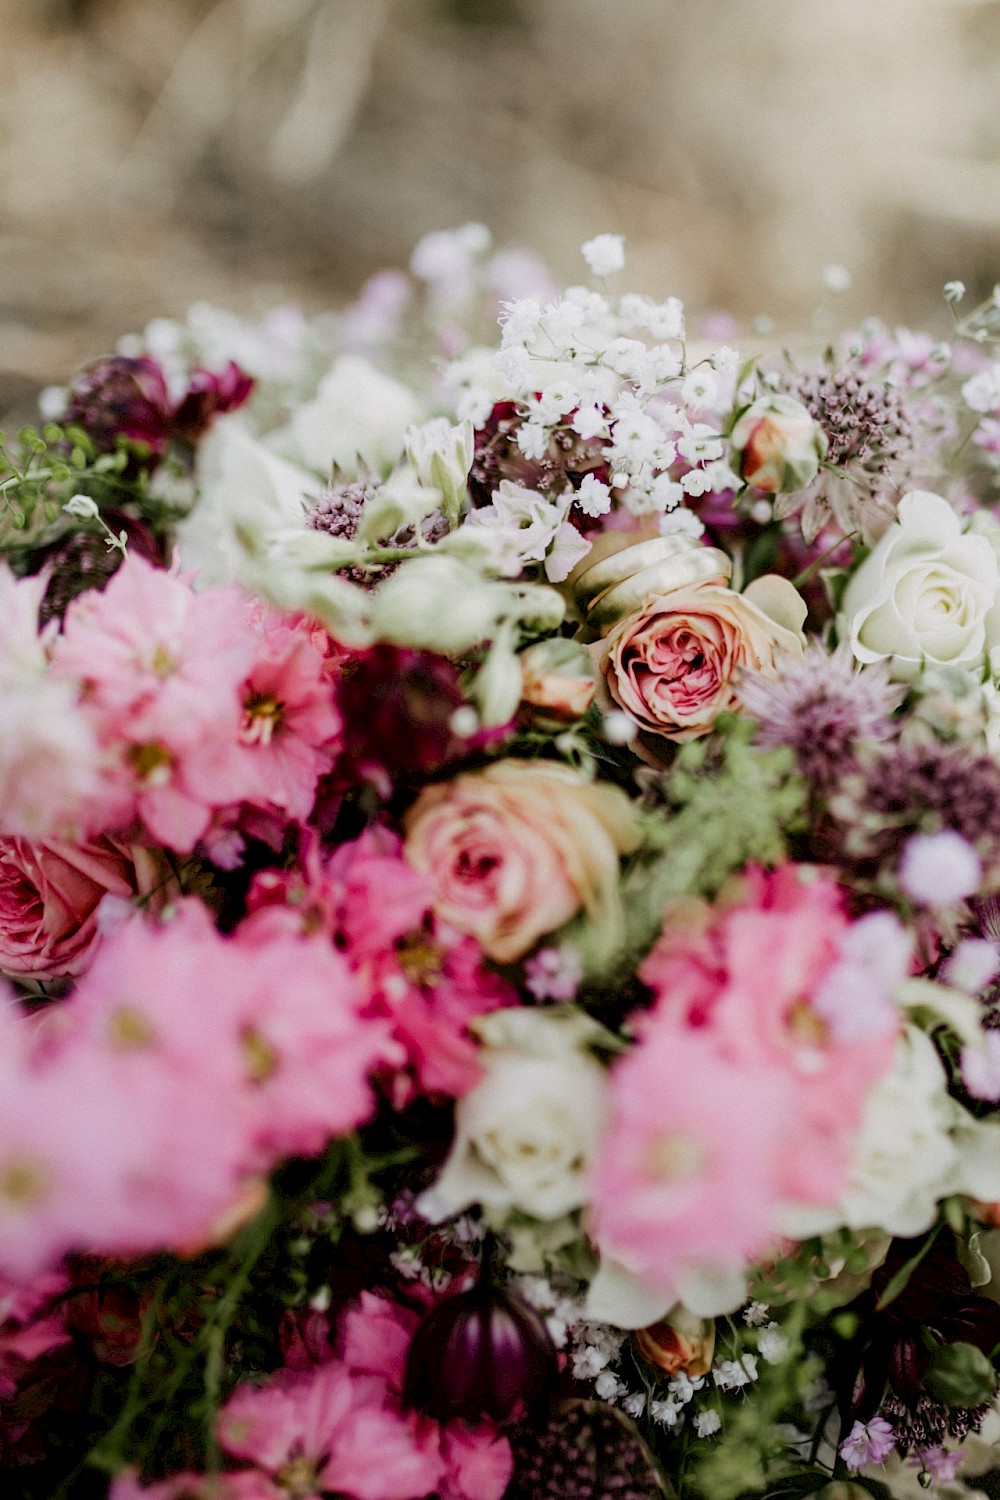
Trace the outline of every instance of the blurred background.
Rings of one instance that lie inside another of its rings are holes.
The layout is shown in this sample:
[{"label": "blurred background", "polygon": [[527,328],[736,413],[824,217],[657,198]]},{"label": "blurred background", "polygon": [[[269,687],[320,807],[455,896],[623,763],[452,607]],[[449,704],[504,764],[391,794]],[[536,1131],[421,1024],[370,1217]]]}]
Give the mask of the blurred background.
[{"label": "blurred background", "polygon": [[1000,7],[996,0],[0,0],[0,406],[110,347],[121,334],[203,298],[244,312],[291,296],[313,309],[341,304],[375,268],[404,262],[424,232],[480,219],[501,243],[526,244],[572,280],[581,276],[580,241],[602,230],[626,233],[631,287],[657,295],[678,294],[694,308],[772,315],[781,329],[805,320],[819,298],[823,266],[840,262],[854,274],[843,311],[947,327],[939,287],[953,276],[986,293],[1000,277]]}]

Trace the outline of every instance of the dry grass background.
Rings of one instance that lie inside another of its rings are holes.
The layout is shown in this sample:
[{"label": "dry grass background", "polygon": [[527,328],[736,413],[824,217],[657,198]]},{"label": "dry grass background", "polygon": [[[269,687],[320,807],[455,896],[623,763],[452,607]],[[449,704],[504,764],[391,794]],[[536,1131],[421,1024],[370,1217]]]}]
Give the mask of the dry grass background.
[{"label": "dry grass background", "polygon": [[1000,8],[994,0],[0,0],[0,365],[7,387],[54,378],[151,316],[206,297],[240,309],[290,294],[315,307],[345,299],[376,266],[402,261],[425,230],[481,218],[502,241],[524,242],[576,277],[580,240],[603,228],[629,235],[631,281],[654,293],[678,292],[696,306],[771,313],[791,325],[815,303],[822,265],[843,261],[856,275],[849,309],[917,319],[935,307],[941,282],[952,275],[988,289],[1000,275]]}]

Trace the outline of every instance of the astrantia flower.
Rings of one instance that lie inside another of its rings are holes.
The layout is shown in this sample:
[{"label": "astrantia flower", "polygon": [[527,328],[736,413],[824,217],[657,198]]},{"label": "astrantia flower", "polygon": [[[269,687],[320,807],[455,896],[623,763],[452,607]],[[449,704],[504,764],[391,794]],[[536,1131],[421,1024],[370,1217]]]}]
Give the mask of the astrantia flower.
[{"label": "astrantia flower", "polygon": [[847,648],[841,647],[831,654],[816,642],[807,646],[801,658],[787,653],[777,659],[773,675],[747,671],[737,688],[740,705],[757,723],[756,742],[763,746],[789,745],[795,752],[800,769],[818,789],[828,788],[842,776],[845,765],[856,746],[889,739],[894,731],[892,716],[902,697],[902,690],[891,685],[884,665],[857,671]]},{"label": "astrantia flower", "polygon": [[775,513],[780,519],[801,511],[804,538],[811,543],[827,523],[833,520],[844,533],[859,531],[868,542],[879,536],[894,514],[896,496],[912,472],[915,423],[905,392],[884,381],[870,379],[862,369],[849,362],[839,367],[833,364],[789,376],[783,383],[785,389],[800,401],[818,423],[827,441],[826,465],[806,489],[777,499]]},{"label": "astrantia flower", "polygon": [[901,830],[953,829],[974,848],[989,871],[1000,862],[1000,764],[964,745],[933,743],[877,746],[859,757],[858,771],[850,770],[831,804],[847,854],[888,858],[899,849]]}]

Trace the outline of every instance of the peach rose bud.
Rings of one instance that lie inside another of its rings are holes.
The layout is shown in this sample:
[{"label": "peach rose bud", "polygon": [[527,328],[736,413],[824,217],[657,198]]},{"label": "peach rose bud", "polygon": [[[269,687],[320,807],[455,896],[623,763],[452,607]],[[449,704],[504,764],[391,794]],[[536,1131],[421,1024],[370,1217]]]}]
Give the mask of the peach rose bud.
[{"label": "peach rose bud", "polygon": [[519,654],[522,671],[522,703],[558,720],[572,720],[582,717],[590,706],[596,692],[596,674],[589,654],[579,642],[557,637],[539,642]]},{"label": "peach rose bud", "polygon": [[692,1377],[705,1376],[711,1367],[715,1343],[715,1325],[713,1320],[697,1317],[679,1304],[662,1320],[646,1328],[637,1331],[634,1337],[639,1352],[647,1363],[671,1376],[684,1372]]},{"label": "peach rose bud", "polygon": [[751,487],[768,494],[797,491],[804,488],[815,478],[821,461],[825,458],[828,445],[825,433],[804,405],[791,396],[774,393],[758,399],[743,412],[733,428],[730,438],[732,466]]}]

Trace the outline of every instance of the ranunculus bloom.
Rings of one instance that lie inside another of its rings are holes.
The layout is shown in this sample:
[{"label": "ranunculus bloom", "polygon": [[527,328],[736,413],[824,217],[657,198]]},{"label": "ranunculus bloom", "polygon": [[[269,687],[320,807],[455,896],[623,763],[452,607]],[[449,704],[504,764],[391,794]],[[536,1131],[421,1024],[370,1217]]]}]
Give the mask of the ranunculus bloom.
[{"label": "ranunculus bloom", "polygon": [[41,979],[77,974],[85,967],[91,949],[98,936],[97,908],[106,894],[128,899],[153,887],[162,872],[156,854],[138,847],[128,848],[104,837],[80,844],[52,841],[34,843],[22,838],[0,839],[0,971]]},{"label": "ranunculus bloom", "polygon": [[742,595],[715,580],[678,587],[620,620],[594,649],[611,698],[642,730],[671,740],[682,741],[708,734],[720,714],[735,705],[735,681],[744,668],[770,672],[782,653],[802,654],[805,604],[787,580],[769,575],[754,580]]},{"label": "ranunculus bloom", "polygon": [[978,674],[1000,649],[1000,564],[988,538],[963,531],[962,521],[946,499],[926,491],[912,491],[901,499],[897,518],[847,584],[838,625],[841,637],[847,639],[854,656],[864,664],[888,659],[892,676],[901,682],[914,679],[924,665],[965,668]]},{"label": "ranunculus bloom", "polygon": [[429,877],[434,887],[434,910],[441,919],[476,937],[487,955],[500,963],[511,962],[526,953],[540,936],[564,926],[582,906],[595,923],[613,927],[619,918],[617,887],[620,856],[634,848],[638,838],[633,809],[624,791],[605,783],[590,783],[562,764],[505,760],[423,790],[406,819],[406,856],[415,869]]}]

